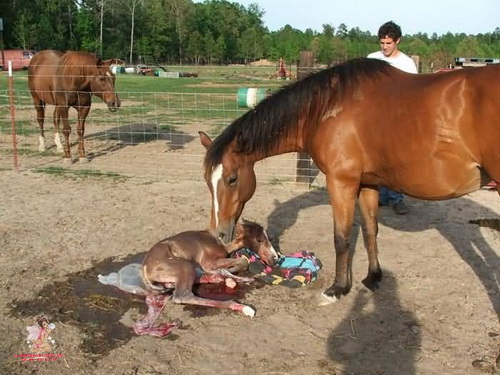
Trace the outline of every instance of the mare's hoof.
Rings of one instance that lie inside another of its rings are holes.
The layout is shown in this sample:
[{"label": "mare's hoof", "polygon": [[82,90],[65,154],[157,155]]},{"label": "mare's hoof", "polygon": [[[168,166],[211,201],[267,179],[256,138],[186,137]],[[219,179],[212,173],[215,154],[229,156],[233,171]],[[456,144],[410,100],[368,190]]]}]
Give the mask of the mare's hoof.
[{"label": "mare's hoof", "polygon": [[341,287],[334,284],[323,292],[320,299],[319,305],[322,306],[334,303],[335,302],[340,299],[341,295],[347,295],[349,292],[351,288],[350,286]]},{"label": "mare's hoof", "polygon": [[374,273],[370,273],[366,278],[362,280],[362,282],[369,290],[374,291],[378,289],[379,288],[379,284],[382,279],[382,272],[380,269],[379,271]]},{"label": "mare's hoof", "polygon": [[64,164],[72,164],[73,162],[71,158],[72,157],[63,157],[63,160]]},{"label": "mare's hoof", "polygon": [[45,152],[46,151],[46,147],[44,146],[39,146],[38,149],[39,152]]},{"label": "mare's hoof", "polygon": [[252,317],[254,317],[256,313],[256,311],[252,308],[249,306],[244,306],[242,310],[242,313],[247,316]]},{"label": "mare's hoof", "polygon": [[326,306],[337,302],[338,298],[334,295],[330,296],[326,294],[323,292],[320,296],[318,304],[318,306]]},{"label": "mare's hoof", "polygon": [[89,159],[86,157],[80,157],[79,159],[79,163],[81,164],[85,164],[89,162]]}]

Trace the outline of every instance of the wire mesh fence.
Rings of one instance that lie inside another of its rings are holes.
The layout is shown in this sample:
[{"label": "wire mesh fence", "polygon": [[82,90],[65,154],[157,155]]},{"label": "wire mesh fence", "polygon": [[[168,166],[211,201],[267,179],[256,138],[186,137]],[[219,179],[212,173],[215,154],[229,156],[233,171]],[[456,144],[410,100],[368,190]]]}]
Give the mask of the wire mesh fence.
[{"label": "wire mesh fence", "polygon": [[[47,105],[44,124],[46,151],[39,151],[39,129],[36,112],[29,90],[22,88],[22,82],[15,85],[12,93],[6,88],[0,92],[0,169],[11,169],[15,167],[14,156],[16,150],[18,169],[23,170],[46,168],[55,168],[71,170],[88,170],[106,173],[114,173],[128,177],[152,179],[187,179],[200,178],[205,150],[199,141],[198,131],[202,131],[214,138],[235,119],[250,109],[238,101],[236,90],[232,93],[204,91],[190,92],[156,92],[120,91],[121,108],[115,112],[110,112],[104,102],[94,97],[90,113],[86,120],[84,141],[89,161],[85,163],[78,159],[77,115],[75,109],[70,109],[69,122],[71,126],[70,140],[72,157],[72,163],[63,162],[62,152],[57,150],[54,140],[55,132],[53,122],[54,106]],[[321,176],[313,166],[297,171],[297,154],[292,153],[273,157],[257,163],[256,167],[257,177],[272,182],[296,182],[298,173],[312,177],[310,181],[322,185]]]}]

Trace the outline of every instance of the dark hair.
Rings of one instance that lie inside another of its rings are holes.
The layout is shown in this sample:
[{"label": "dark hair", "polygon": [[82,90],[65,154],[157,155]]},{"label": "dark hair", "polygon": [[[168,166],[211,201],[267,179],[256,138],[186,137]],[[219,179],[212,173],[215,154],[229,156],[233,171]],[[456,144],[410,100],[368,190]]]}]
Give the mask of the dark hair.
[{"label": "dark hair", "polygon": [[396,41],[401,38],[402,34],[401,27],[392,21],[390,21],[385,23],[379,28],[378,34],[378,38],[381,39],[387,37],[389,37]]},{"label": "dark hair", "polygon": [[48,324],[50,323],[45,315],[40,315],[36,317],[36,322],[39,326],[39,327],[43,328],[43,324],[44,322]]}]

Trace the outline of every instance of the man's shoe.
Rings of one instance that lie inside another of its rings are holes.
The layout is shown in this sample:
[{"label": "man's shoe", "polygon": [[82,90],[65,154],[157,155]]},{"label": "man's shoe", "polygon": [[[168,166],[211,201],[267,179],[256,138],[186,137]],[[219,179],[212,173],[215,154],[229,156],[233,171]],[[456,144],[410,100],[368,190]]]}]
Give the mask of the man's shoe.
[{"label": "man's shoe", "polygon": [[400,201],[393,205],[393,209],[396,214],[399,215],[403,215],[407,214],[409,210],[408,209],[407,205],[403,202],[405,201]]}]

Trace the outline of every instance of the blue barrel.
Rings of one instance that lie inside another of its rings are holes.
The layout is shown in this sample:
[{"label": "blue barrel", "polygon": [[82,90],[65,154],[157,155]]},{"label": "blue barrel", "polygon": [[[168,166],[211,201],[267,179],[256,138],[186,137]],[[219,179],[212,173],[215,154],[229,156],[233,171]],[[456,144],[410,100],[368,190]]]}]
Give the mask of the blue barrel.
[{"label": "blue barrel", "polygon": [[271,90],[264,88],[239,88],[237,94],[237,103],[239,107],[244,107],[251,108],[255,107],[258,103],[267,97],[271,95]]}]

